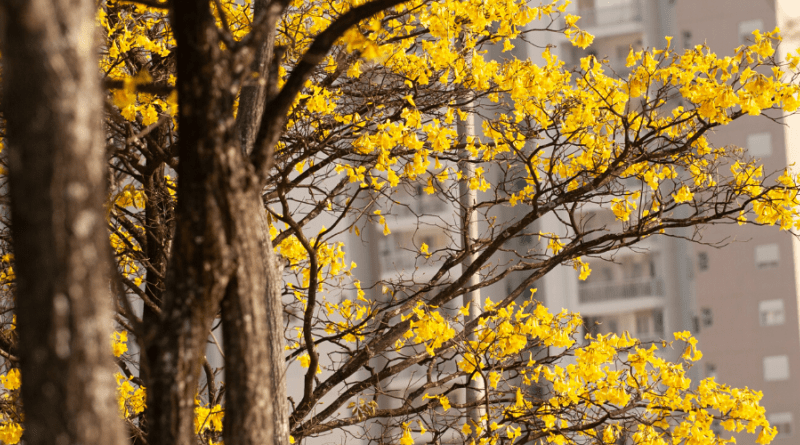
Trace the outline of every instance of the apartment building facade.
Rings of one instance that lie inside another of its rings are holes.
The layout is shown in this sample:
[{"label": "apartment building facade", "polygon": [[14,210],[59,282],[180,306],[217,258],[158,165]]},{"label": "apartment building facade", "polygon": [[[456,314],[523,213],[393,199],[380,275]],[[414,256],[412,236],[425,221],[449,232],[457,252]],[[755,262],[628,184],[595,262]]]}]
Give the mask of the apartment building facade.
[{"label": "apartment building facade", "polygon": [[[760,227],[750,224],[742,227],[726,225],[707,227],[702,231],[702,245],[671,238],[655,238],[633,250],[619,252],[606,264],[592,264],[594,272],[586,282],[579,282],[575,272],[565,266],[546,277],[547,303],[553,308],[563,307],[580,312],[597,332],[630,332],[645,340],[669,338],[674,331],[690,330],[697,335],[705,358],[691,372],[693,379],[711,377],[730,385],[761,390],[769,421],[780,430],[774,444],[797,442],[800,417],[800,325],[798,321],[798,241],[790,234],[773,227]],[[562,59],[573,64],[588,53],[609,61],[609,68],[622,77],[628,74],[624,61],[630,48],[664,47],[664,36],[673,36],[672,45],[687,48],[705,44],[718,55],[733,55],[733,48],[746,43],[755,29],[770,31],[780,25],[785,37],[779,55],[800,46],[800,3],[795,1],[695,0],[580,0],[569,11],[582,17],[579,23],[596,37],[593,45],[584,52],[563,41],[557,43]],[[750,155],[762,161],[768,173],[800,161],[800,121],[793,117],[783,120],[790,126],[782,126],[762,117],[746,117],[731,127],[717,130],[709,139],[716,145],[745,147]],[[739,443],[755,443],[755,438],[741,437]],[[599,210],[595,217],[609,219]]]},{"label": "apartment building facade", "polygon": [[[764,391],[762,403],[766,407],[769,421],[778,427],[779,433],[774,443],[795,443],[800,435],[797,430],[800,414],[800,339],[798,335],[798,268],[797,242],[790,234],[776,229],[747,225],[743,227],[716,227],[707,231],[708,242],[728,242],[722,250],[696,245],[694,249],[696,303],[701,346],[705,354],[704,374],[735,386],[747,386]],[[778,26],[791,38],[781,44],[779,56],[798,46],[795,20],[800,14],[796,2],[786,1],[738,2],[678,0],[676,14],[683,38],[695,44],[705,42],[718,53],[732,53],[732,48],[746,42],[754,29],[771,30]],[[713,140],[718,145],[736,145],[747,149],[751,156],[762,159],[766,171],[774,171],[797,161],[796,151],[800,141],[791,135],[800,122],[787,122],[790,127],[782,127],[762,117],[750,117],[735,126],[718,131]]]}]

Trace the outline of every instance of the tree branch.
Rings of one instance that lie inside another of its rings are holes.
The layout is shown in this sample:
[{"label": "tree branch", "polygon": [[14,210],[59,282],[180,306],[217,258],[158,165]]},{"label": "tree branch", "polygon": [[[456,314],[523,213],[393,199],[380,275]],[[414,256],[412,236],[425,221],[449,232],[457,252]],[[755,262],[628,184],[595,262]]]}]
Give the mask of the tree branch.
[{"label": "tree branch", "polygon": [[338,18],[324,31],[317,36],[301,60],[293,70],[280,92],[267,103],[264,114],[251,158],[259,177],[265,178],[271,166],[275,146],[280,138],[288,118],[287,114],[296,96],[302,89],[305,82],[313,70],[325,57],[334,44],[347,30],[361,21],[383,10],[403,3],[408,0],[375,0],[350,10]]}]

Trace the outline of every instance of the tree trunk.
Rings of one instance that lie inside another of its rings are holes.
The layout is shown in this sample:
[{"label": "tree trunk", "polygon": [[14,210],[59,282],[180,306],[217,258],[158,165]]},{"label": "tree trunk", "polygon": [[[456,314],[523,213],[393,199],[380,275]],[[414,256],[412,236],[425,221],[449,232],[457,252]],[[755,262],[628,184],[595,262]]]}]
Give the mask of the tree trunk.
[{"label": "tree trunk", "polygon": [[230,230],[231,220],[229,190],[241,187],[242,173],[237,173],[241,155],[233,144],[232,115],[233,97],[229,90],[229,69],[221,55],[214,22],[207,3],[191,1],[175,1],[172,21],[177,42],[177,87],[179,95],[179,129],[178,200],[175,219],[176,226],[160,320],[148,327],[145,365],[145,381],[148,386],[147,421],[149,444],[194,445],[194,401],[208,333],[233,270]]},{"label": "tree trunk", "polygon": [[[258,47],[252,64],[250,68],[251,72],[256,74],[255,78],[248,77],[248,83],[242,86],[240,96],[237,118],[237,132],[239,136],[243,152],[248,155],[251,153],[260,125],[267,99],[267,90],[268,72],[272,58],[275,38],[273,30],[277,19],[277,15],[270,15],[269,19],[265,26],[269,31],[265,37],[264,42]],[[254,0],[254,16],[259,18],[268,11],[267,0]]]},{"label": "tree trunk", "polygon": [[103,202],[106,196],[102,106],[94,40],[96,6],[94,0],[9,0],[2,3],[3,22],[4,108],[7,123],[12,226],[17,278],[16,307],[19,333],[26,444],[119,444],[126,443],[115,400],[114,369],[110,354],[112,316],[108,277],[110,253]]},{"label": "tree trunk", "polygon": [[283,322],[280,286],[282,277],[268,235],[264,208],[256,189],[237,198],[241,206],[234,233],[237,266],[235,275],[229,284],[223,307],[223,330],[225,350],[226,411],[224,430],[225,444],[261,444],[288,445],[288,407],[286,401]]},{"label": "tree trunk", "polygon": [[[270,240],[259,184],[253,175],[254,187],[240,197],[241,207],[234,236],[238,241],[236,249],[237,267],[235,276],[230,284],[222,307],[226,381],[226,412],[224,430],[225,442],[229,444],[261,444],[288,445],[289,431],[284,352],[283,306],[281,300],[282,271]],[[236,124],[236,133],[240,138],[243,153],[246,157],[251,153],[260,125],[269,91],[277,87],[268,83],[276,79],[269,72],[277,67],[272,62],[274,55],[274,29],[280,12],[271,10],[267,0],[255,0],[254,15],[257,19],[264,17],[266,33],[263,44],[258,47],[250,70],[258,75],[256,81],[242,87]]]},{"label": "tree trunk", "polygon": [[189,445],[194,443],[193,406],[208,332],[224,297],[223,335],[226,354],[225,439],[226,445],[274,443],[280,445],[288,443],[288,413],[285,404],[282,307],[279,289],[280,273],[269,241],[259,183],[252,165],[242,150],[233,116],[234,97],[230,87],[233,69],[229,54],[219,49],[217,30],[207,2],[175,1],[172,21],[178,46],[177,55],[180,130],[176,229],[163,297],[163,314],[151,334],[146,356],[148,395],[148,441],[150,445],[165,444]]}]

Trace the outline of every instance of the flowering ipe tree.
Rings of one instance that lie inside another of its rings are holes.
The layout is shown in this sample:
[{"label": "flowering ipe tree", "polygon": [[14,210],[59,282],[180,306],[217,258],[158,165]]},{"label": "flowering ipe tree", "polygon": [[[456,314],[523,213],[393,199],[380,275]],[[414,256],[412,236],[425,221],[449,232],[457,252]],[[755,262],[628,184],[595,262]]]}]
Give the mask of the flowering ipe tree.
[{"label": "flowering ipe tree", "polygon": [[[701,355],[689,332],[649,345],[623,334],[578,339],[581,317],[567,312],[553,314],[530,296],[533,284],[558,265],[572,265],[582,280],[591,274],[588,260],[682,228],[714,223],[777,225],[786,231],[797,225],[798,177],[790,171],[767,172],[742,149],[716,147],[707,139],[714,130],[748,115],[794,113],[797,107],[796,58],[777,60],[778,31],[754,34],[754,43],[722,59],[707,47],[632,49],[627,59],[630,74],[620,79],[592,55],[569,69],[545,47],[542,64],[515,58],[509,48],[535,44],[535,32],[563,32],[572,44],[585,48],[593,39],[565,9],[566,1],[385,0],[121,1],[11,0],[3,3],[3,99],[11,216],[3,246],[5,329],[0,337],[5,369],[0,440],[15,444],[26,433],[29,443],[92,442],[121,443],[120,416],[134,442],[156,444],[286,444],[337,431],[376,443],[457,442],[482,444],[539,442],[611,444],[625,437],[637,444],[725,444],[710,428],[715,419],[728,431],[753,433],[765,444],[777,433],[767,422],[756,391],[731,388],[712,379],[691,383],[685,373]],[[393,279],[365,283],[346,258],[341,233],[369,230],[391,238],[391,215],[406,204],[407,191],[420,189],[454,210],[437,228],[453,241],[434,246],[420,243],[406,254],[435,268],[424,280],[410,268]],[[517,287],[471,307],[459,307],[463,295],[512,275],[523,277]],[[204,355],[213,325],[223,331],[224,384]],[[305,368],[301,398],[287,402],[284,372],[296,360]],[[587,207],[610,209],[617,221],[600,226],[583,217]],[[460,137],[456,126],[480,111],[478,136]],[[562,236],[531,230],[546,216],[564,223]],[[536,235],[540,243],[497,260],[516,240]],[[461,221],[476,217],[481,225],[478,235],[462,241]],[[459,184],[480,192],[476,203],[461,205]],[[675,363],[663,359],[665,348],[686,350]],[[109,236],[116,268],[104,268]],[[494,44],[500,56],[490,60],[485,53]],[[389,386],[402,373],[408,384]],[[109,335],[118,370],[112,369]],[[474,379],[486,390],[467,388]]]}]

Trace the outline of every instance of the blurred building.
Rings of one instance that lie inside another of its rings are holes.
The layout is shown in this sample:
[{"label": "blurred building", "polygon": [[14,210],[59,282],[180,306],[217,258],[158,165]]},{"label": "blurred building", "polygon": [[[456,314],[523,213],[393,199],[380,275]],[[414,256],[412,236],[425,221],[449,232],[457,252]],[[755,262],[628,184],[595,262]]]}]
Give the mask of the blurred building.
[{"label": "blurred building", "polygon": [[[795,418],[800,419],[800,327],[798,323],[798,294],[800,262],[798,243],[789,233],[750,224],[742,227],[726,225],[707,227],[702,232],[702,245],[671,238],[652,238],[638,248],[619,252],[605,264],[592,263],[593,273],[586,282],[578,282],[576,272],[564,266],[545,277],[547,304],[554,310],[564,307],[580,312],[597,332],[629,332],[643,339],[670,338],[673,331],[689,330],[696,334],[705,357],[692,371],[692,378],[714,377],[725,384],[761,390],[769,421],[780,430],[774,443],[794,443],[800,436]],[[629,74],[624,62],[630,48],[664,47],[664,36],[673,36],[672,48],[679,49],[705,44],[719,55],[733,55],[733,49],[748,42],[754,30],[770,31],[779,25],[785,37],[777,55],[800,47],[800,2],[773,0],[578,0],[569,11],[582,17],[578,24],[596,37],[594,43],[584,52],[563,40],[557,44],[561,58],[574,65],[588,53],[609,61],[609,67],[622,77]],[[777,124],[764,117],[744,117],[728,128],[719,129],[708,138],[717,146],[733,145],[746,148],[751,156],[762,160],[766,172],[775,171],[800,160],[800,120],[787,119],[788,127]],[[599,209],[593,218],[611,225],[614,216]],[[739,443],[755,443],[755,437],[742,437]]]},{"label": "blurred building", "polygon": [[[578,281],[578,273],[568,266],[559,266],[538,283],[537,297],[555,311],[565,308],[582,314],[591,333],[628,332],[644,341],[673,340],[673,331],[693,331],[705,356],[689,373],[694,381],[711,376],[728,385],[761,390],[770,422],[780,430],[774,444],[792,443],[800,438],[796,416],[800,423],[800,324],[798,320],[798,289],[800,285],[800,243],[788,233],[750,224],[709,226],[702,231],[700,245],[680,238],[693,236],[693,230],[672,232],[677,237],[652,237],[630,248],[591,262],[593,272],[587,281]],[[748,42],[755,29],[770,31],[780,25],[785,39],[778,54],[800,46],[800,0],[576,0],[566,12],[582,16],[578,25],[595,36],[594,43],[584,51],[571,45],[564,36],[553,33],[536,34],[537,45],[554,45],[554,53],[573,66],[588,54],[608,60],[608,68],[623,78],[630,72],[624,63],[630,49],[666,46],[665,36],[672,36],[672,48],[678,50],[706,44],[719,55],[733,55],[733,49]],[[402,277],[410,285],[424,282],[437,270],[422,256],[416,255],[424,242],[431,252],[461,243],[442,228],[460,224],[452,205],[422,191],[422,186],[405,191],[387,217],[393,236],[385,237],[380,226],[367,226],[356,239],[348,240],[349,256],[359,264],[358,276],[367,284]],[[768,173],[800,161],[800,117],[786,119],[790,126],[782,126],[766,118],[746,116],[728,128],[719,129],[708,138],[717,146],[733,145],[746,148],[751,156],[761,159]],[[583,216],[589,225],[612,227],[616,222],[612,212],[598,207],[585,207]],[[482,298],[490,296],[495,300],[517,287],[523,277],[513,275],[483,290]],[[551,214],[529,230],[565,235],[563,225]],[[540,61],[540,48],[520,44],[511,52],[518,58]],[[523,237],[510,246],[510,250],[534,248],[536,237]],[[514,218],[521,209],[507,207],[503,220]],[[413,376],[402,376],[392,384],[403,388]],[[513,258],[513,251],[497,253],[498,262]],[[755,444],[755,436],[740,436],[739,444]],[[667,358],[676,359],[682,351],[666,352]],[[380,298],[380,289],[372,290],[372,298]]]}]

